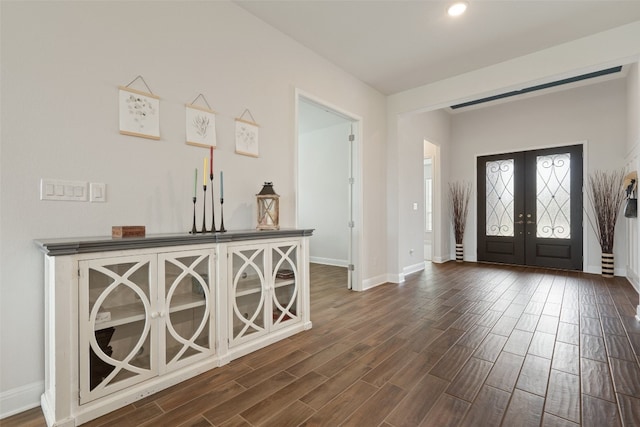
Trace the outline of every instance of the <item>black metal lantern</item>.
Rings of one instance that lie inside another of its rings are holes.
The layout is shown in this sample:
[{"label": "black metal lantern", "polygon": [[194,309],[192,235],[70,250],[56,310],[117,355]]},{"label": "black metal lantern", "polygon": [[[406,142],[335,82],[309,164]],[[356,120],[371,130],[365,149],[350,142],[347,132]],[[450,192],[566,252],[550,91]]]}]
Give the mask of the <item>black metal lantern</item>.
[{"label": "black metal lantern", "polygon": [[256,195],[257,199],[257,215],[258,221],[257,230],[279,230],[279,195],[275,193],[272,182],[265,182],[261,191]]}]

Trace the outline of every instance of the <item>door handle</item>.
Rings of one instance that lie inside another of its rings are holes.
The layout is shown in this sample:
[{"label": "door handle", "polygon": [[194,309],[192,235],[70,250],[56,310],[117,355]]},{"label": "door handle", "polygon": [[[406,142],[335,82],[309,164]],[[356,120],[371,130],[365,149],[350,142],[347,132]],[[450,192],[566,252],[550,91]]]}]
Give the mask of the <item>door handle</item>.
[{"label": "door handle", "polygon": [[520,221],[515,222],[515,224],[524,224],[525,223],[524,220],[520,220]]},{"label": "door handle", "polygon": [[526,217],[527,217],[526,225],[527,224],[535,224],[535,221],[530,220],[530,219],[532,216],[532,214],[528,213]]}]

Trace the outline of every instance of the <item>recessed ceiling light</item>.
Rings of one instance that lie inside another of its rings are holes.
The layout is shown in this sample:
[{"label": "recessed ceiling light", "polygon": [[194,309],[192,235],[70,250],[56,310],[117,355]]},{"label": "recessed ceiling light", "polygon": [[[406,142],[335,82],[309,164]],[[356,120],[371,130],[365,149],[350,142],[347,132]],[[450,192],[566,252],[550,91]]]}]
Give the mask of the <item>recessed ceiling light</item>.
[{"label": "recessed ceiling light", "polygon": [[462,15],[466,10],[469,3],[462,1],[461,2],[457,2],[448,7],[447,11],[448,15],[454,17]]}]

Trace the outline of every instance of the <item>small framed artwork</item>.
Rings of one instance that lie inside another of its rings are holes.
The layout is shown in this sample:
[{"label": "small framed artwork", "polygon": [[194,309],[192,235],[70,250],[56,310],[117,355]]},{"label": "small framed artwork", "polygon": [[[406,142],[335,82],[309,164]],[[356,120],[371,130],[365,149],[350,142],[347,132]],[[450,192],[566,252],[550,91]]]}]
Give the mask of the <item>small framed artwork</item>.
[{"label": "small framed artwork", "polygon": [[206,108],[191,104],[186,104],[186,144],[190,145],[203,147],[207,148],[216,146],[215,112]]},{"label": "small framed artwork", "polygon": [[152,94],[122,86],[119,86],[119,126],[121,135],[122,134],[158,140],[160,139],[159,120],[159,110],[160,98]]},{"label": "small framed artwork", "polygon": [[236,153],[253,157],[259,157],[259,144],[258,135],[259,125],[253,122],[238,118],[236,118],[235,135],[236,146],[235,151]]}]

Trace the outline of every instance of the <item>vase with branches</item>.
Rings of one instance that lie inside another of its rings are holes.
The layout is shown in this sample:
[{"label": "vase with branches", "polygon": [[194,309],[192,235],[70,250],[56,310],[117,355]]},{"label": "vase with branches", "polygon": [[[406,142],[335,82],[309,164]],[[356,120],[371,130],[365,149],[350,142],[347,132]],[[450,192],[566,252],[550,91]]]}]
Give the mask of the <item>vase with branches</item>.
[{"label": "vase with branches", "polygon": [[456,244],[456,261],[461,262],[463,261],[463,240],[468,212],[471,190],[471,183],[467,182],[454,182],[449,184],[449,192],[450,206],[454,231],[454,235]]},{"label": "vase with branches", "polygon": [[614,262],[613,253],[615,229],[618,217],[625,200],[625,196],[623,184],[624,173],[621,169],[620,171],[596,171],[588,176],[587,196],[589,208],[587,215],[590,224],[596,235],[600,245],[602,253],[602,275],[605,277],[614,277]]}]

